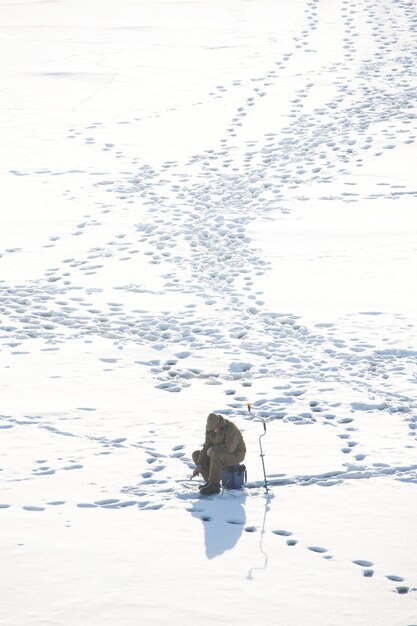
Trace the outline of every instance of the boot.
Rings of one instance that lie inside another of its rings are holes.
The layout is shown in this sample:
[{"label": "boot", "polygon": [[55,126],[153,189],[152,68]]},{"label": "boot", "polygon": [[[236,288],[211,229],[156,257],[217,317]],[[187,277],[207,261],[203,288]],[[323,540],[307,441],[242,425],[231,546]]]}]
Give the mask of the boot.
[{"label": "boot", "polygon": [[218,494],[220,491],[220,484],[218,483],[208,483],[208,485],[207,486],[203,486],[200,490],[200,494],[203,495],[211,495]]},{"label": "boot", "polygon": [[206,488],[209,484],[209,482],[205,482],[204,484],[200,485],[198,486],[200,487],[198,487],[201,492],[201,489]]}]

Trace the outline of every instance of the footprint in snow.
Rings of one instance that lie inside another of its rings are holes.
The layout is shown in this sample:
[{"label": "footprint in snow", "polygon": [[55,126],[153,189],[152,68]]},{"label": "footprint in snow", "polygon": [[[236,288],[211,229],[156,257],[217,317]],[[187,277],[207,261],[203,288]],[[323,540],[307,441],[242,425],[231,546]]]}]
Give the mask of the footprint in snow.
[{"label": "footprint in snow", "polygon": [[373,563],[369,561],[363,560],[354,560],[353,563],[362,567],[367,567],[365,568],[372,567],[373,565]]},{"label": "footprint in snow", "polygon": [[38,476],[42,476],[51,475],[55,474],[55,470],[46,467],[44,468],[40,467],[33,470],[32,470],[35,475]]},{"label": "footprint in snow", "polygon": [[44,507],[34,506],[23,506],[22,509],[28,511],[38,512],[45,511],[45,509]]},{"label": "footprint in snow", "polygon": [[399,594],[406,594],[410,592],[408,591],[411,591],[410,587],[406,586],[398,586],[397,588],[396,586],[395,592]]},{"label": "footprint in snow", "polygon": [[142,507],[141,511],[142,510],[158,510],[162,508],[163,506],[163,504],[153,504],[153,505]]},{"label": "footprint in snow", "polygon": [[105,500],[96,501],[93,503],[99,506],[104,506],[118,503],[121,501],[118,499],[103,499]]},{"label": "footprint in snow", "polygon": [[315,546],[308,546],[308,550],[309,550],[313,552],[322,554],[327,552],[328,551],[326,548]]}]

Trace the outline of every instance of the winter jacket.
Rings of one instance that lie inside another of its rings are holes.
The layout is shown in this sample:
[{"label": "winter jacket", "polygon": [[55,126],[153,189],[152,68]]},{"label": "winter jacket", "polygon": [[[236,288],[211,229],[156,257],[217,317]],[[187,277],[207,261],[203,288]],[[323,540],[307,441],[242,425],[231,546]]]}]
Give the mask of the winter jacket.
[{"label": "winter jacket", "polygon": [[213,451],[219,451],[231,454],[238,452],[246,453],[246,447],[240,430],[229,420],[222,418],[222,424],[218,433],[207,429],[206,434],[205,441],[198,460],[198,465],[206,454],[209,448],[213,446]]}]

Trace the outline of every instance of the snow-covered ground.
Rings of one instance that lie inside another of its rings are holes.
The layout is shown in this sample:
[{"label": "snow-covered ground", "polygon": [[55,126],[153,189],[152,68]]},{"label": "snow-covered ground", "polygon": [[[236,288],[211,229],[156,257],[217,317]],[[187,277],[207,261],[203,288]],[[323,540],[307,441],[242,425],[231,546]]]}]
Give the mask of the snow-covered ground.
[{"label": "snow-covered ground", "polygon": [[[159,625],[416,626],[417,622],[417,402],[417,296],[416,137],[417,3],[413,0],[76,0],[19,2],[0,0],[1,95],[0,324],[0,468],[1,626],[108,626]],[[202,442],[206,417],[210,411],[223,412],[245,432],[249,487],[202,501],[191,481],[191,454]],[[265,495],[258,440],[263,431],[260,417],[268,424],[263,442],[270,492]]]}]

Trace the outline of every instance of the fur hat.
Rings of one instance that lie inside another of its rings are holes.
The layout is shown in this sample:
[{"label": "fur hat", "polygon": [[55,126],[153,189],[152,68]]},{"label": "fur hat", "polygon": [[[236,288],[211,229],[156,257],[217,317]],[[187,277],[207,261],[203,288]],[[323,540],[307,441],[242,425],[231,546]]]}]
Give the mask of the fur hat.
[{"label": "fur hat", "polygon": [[221,415],[214,413],[210,413],[207,419],[207,423],[206,430],[209,431],[213,431],[218,428],[223,424],[224,419]]}]

